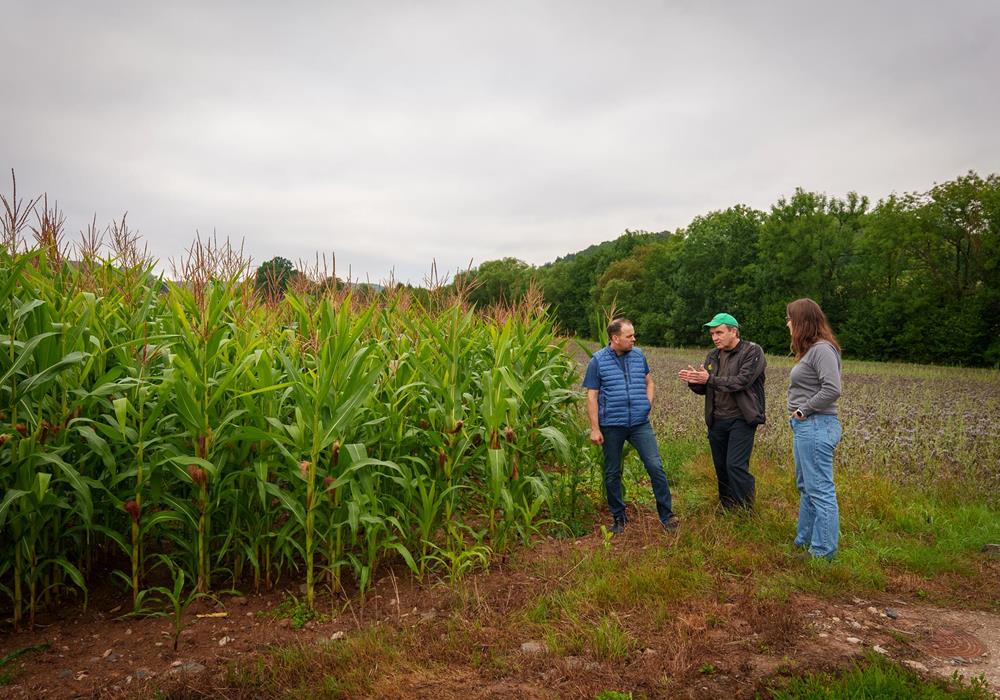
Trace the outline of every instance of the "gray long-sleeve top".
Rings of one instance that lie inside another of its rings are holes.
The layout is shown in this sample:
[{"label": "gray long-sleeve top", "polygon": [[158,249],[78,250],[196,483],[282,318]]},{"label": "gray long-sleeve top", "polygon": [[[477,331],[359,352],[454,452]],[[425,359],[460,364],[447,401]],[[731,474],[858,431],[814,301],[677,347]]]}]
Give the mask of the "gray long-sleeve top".
[{"label": "gray long-sleeve top", "polygon": [[805,417],[815,413],[837,415],[837,400],[841,393],[841,361],[840,354],[832,344],[823,339],[815,343],[791,369],[788,395],[788,409],[790,413],[798,409]]}]

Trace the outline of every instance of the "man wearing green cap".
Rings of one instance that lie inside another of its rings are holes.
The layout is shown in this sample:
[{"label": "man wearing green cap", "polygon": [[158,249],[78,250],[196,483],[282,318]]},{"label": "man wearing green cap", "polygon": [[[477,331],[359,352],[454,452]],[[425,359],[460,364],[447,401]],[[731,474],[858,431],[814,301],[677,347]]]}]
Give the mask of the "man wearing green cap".
[{"label": "man wearing green cap", "polygon": [[765,397],[764,388],[766,361],[762,348],[757,344],[741,339],[738,321],[729,313],[719,313],[703,327],[709,328],[715,348],[698,369],[689,366],[677,374],[691,390],[705,397],[705,418],[717,477],[720,502],[723,507],[753,509],[756,481],[748,468],[757,426],[765,422]]}]

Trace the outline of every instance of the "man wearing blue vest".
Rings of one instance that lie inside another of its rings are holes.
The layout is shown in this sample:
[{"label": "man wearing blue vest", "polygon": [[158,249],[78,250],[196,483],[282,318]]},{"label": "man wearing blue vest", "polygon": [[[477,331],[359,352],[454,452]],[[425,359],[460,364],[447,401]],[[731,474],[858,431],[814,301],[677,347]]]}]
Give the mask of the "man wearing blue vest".
[{"label": "man wearing blue vest", "polygon": [[678,528],[678,518],[672,513],[671,495],[649,415],[654,395],[654,387],[648,364],[640,349],[635,348],[636,337],[632,323],[626,319],[620,318],[612,321],[607,328],[610,344],[593,354],[582,385],[588,389],[588,411],[591,427],[591,441],[603,447],[604,461],[604,484],[613,521],[611,532],[617,535],[623,533],[627,520],[621,484],[623,450],[626,440],[635,448],[650,477],[660,522],[666,531],[673,532]]}]

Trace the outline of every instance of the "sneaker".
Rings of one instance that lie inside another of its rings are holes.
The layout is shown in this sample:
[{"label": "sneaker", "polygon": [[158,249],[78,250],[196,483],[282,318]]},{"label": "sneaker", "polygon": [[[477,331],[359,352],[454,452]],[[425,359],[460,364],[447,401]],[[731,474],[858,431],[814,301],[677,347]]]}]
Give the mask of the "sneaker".
[{"label": "sneaker", "polygon": [[674,533],[678,531],[679,525],[679,518],[675,515],[671,515],[666,522],[660,522],[664,530],[668,533]]},{"label": "sneaker", "polygon": [[616,518],[613,523],[609,530],[613,535],[620,535],[624,533],[626,521],[623,519]]}]

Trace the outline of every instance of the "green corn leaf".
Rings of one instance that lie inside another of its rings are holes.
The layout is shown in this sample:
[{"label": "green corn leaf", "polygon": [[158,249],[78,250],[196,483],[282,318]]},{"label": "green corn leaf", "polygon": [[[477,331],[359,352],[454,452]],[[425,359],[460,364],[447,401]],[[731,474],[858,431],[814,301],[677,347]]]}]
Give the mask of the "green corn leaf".
[{"label": "green corn leaf", "polygon": [[128,399],[124,397],[113,400],[112,403],[121,433],[124,435],[126,427],[129,404]]},{"label": "green corn leaf", "polygon": [[83,362],[89,356],[89,352],[75,351],[66,355],[57,362],[47,367],[43,370],[31,376],[24,382],[20,385],[20,389],[24,394],[28,394],[57,377],[60,373],[70,368]]},{"label": "green corn leaf", "polygon": [[13,260],[4,260],[5,264],[11,265],[6,271],[6,278],[0,278],[3,280],[0,284],[0,299],[8,299],[12,297],[15,289],[22,280],[22,272],[30,262],[36,259],[41,253],[37,250],[33,250],[13,257]]},{"label": "green corn leaf", "polygon": [[564,433],[555,426],[548,425],[540,428],[539,432],[549,445],[556,453],[563,464],[569,464],[572,460],[570,444]]},{"label": "green corn leaf", "polygon": [[12,376],[13,376],[26,364],[33,359],[33,354],[34,350],[43,340],[57,334],[54,330],[36,335],[29,339],[25,344],[18,352],[15,360],[7,371],[0,380],[0,386],[6,385]]},{"label": "green corn leaf", "polygon": [[253,466],[256,479],[257,494],[261,505],[266,507],[266,488],[268,472],[268,464],[258,460]]},{"label": "green corn leaf", "polygon": [[247,409],[237,409],[229,412],[215,427],[214,431],[217,437],[224,434],[225,429],[239,417],[247,413]]},{"label": "green corn leaf", "polygon": [[288,493],[282,490],[275,484],[269,482],[264,485],[268,493],[274,497],[278,498],[285,510],[290,512],[300,526],[305,526],[306,514],[304,506]]},{"label": "green corn leaf", "polygon": [[[117,545],[122,552],[127,557],[132,555],[132,546],[121,533],[101,524],[91,524],[90,529],[106,537]],[[130,586],[131,584],[130,579],[127,579]],[[125,515],[123,511],[122,515]]]},{"label": "green corn leaf", "polygon": [[163,524],[184,523],[184,517],[175,512],[167,511],[157,511],[148,516],[143,515],[140,521],[143,532],[152,532],[156,526]]},{"label": "green corn leaf", "polygon": [[16,327],[16,322],[20,320],[21,318],[35,309],[44,305],[46,302],[41,299],[32,299],[19,305],[18,306],[13,315],[13,319]]},{"label": "green corn leaf", "polygon": [[78,588],[83,592],[86,598],[88,590],[84,579],[80,571],[63,556],[58,556],[44,561],[43,565],[56,566],[64,571]]},{"label": "green corn leaf", "polygon": [[90,488],[88,483],[77,471],[58,456],[51,453],[43,453],[38,455],[39,462],[53,464],[59,471],[62,479],[69,483],[72,489],[76,493],[78,506],[76,510],[85,524],[93,521],[93,502]]},{"label": "green corn leaf", "polygon": [[294,386],[294,382],[284,382],[282,383],[274,384],[241,393],[234,396],[235,399],[241,399],[263,393],[270,393],[293,386]]},{"label": "green corn leaf", "polygon": [[163,496],[164,504],[168,506],[171,510],[175,520],[187,523],[188,527],[197,530],[198,524],[198,516],[193,503],[184,502],[172,496]]},{"label": "green corn leaf", "polygon": [[179,414],[186,427],[195,432],[199,431],[202,427],[203,419],[201,411],[198,405],[192,395],[185,381],[181,380],[174,384],[174,393]]},{"label": "green corn leaf", "polygon": [[43,472],[36,472],[35,479],[32,488],[32,493],[35,497],[38,504],[41,504],[49,490],[49,486],[52,478],[51,474]]},{"label": "green corn leaf", "polygon": [[0,504],[0,528],[2,528],[6,520],[7,513],[13,503],[19,499],[30,495],[29,491],[14,489],[10,489],[5,492],[3,501]]}]

